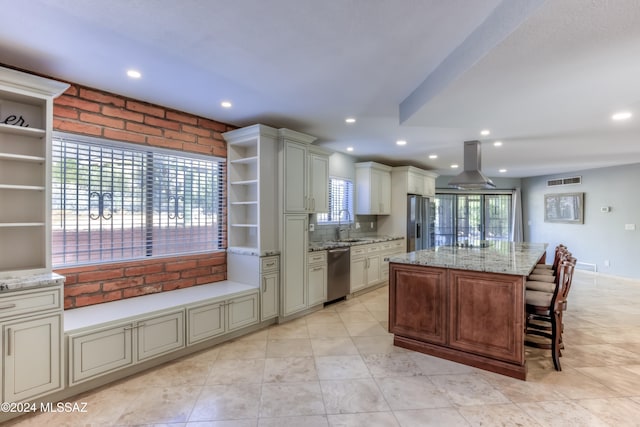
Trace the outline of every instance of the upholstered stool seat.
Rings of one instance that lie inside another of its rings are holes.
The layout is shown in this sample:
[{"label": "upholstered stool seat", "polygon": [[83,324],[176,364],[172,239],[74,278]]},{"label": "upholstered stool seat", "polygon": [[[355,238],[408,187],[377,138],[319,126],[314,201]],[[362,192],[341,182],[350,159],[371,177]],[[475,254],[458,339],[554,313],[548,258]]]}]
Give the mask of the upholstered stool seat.
[{"label": "upholstered stool seat", "polygon": [[555,281],[555,275],[543,275],[533,273],[529,275],[527,280],[530,281],[540,281],[554,283]]},{"label": "upholstered stool seat", "polygon": [[554,282],[542,281],[532,281],[530,280],[526,282],[526,291],[536,291],[548,293],[553,293],[555,289],[556,284]]},{"label": "upholstered stool seat", "polygon": [[525,300],[527,305],[536,306],[544,306],[549,307],[550,304],[553,297],[553,292],[547,292],[531,290],[526,290],[525,295]]}]

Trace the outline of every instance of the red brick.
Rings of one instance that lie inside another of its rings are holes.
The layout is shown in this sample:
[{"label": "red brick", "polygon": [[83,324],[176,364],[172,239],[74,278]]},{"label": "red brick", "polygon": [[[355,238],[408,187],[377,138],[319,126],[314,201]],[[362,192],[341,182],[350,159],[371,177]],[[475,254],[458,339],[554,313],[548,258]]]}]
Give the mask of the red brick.
[{"label": "red brick", "polygon": [[225,157],[227,156],[227,152],[226,147],[224,148],[214,147],[213,150],[212,155],[214,156],[221,157]]},{"label": "red brick", "polygon": [[148,116],[144,117],[144,123],[148,125],[158,127],[164,129],[169,129],[179,131],[180,125],[178,122],[166,120]]},{"label": "red brick", "polygon": [[153,264],[149,264],[129,267],[125,269],[125,277],[144,275],[158,273],[164,271],[164,264],[160,263],[155,263]]},{"label": "red brick", "polygon": [[88,135],[95,136],[100,136],[102,133],[102,128],[98,126],[75,122],[63,120],[54,119],[53,124],[54,130],[61,131],[69,132]]},{"label": "red brick", "polygon": [[181,261],[166,263],[165,266],[165,270],[168,271],[182,271],[184,270],[196,268],[197,264],[197,260],[184,260],[186,261]]},{"label": "red brick", "polygon": [[228,130],[228,126],[225,124],[220,122],[209,120],[210,119],[199,118],[198,122],[198,126],[220,132],[225,132]]},{"label": "red brick", "polygon": [[91,294],[101,291],[100,283],[92,282],[94,283],[86,283],[70,286],[64,286],[64,293],[65,297],[74,297],[72,296]]},{"label": "red brick", "polygon": [[158,273],[150,275],[145,275],[145,283],[150,284],[162,282],[168,282],[166,281],[176,280],[180,278],[180,273],[176,272],[172,272],[168,273],[164,272],[165,273]]},{"label": "red brick", "polygon": [[121,280],[111,281],[107,281],[102,284],[103,291],[110,291],[123,289],[135,287],[144,284],[144,277],[140,276],[135,277],[128,277]]},{"label": "red brick", "polygon": [[209,267],[200,267],[202,268],[198,268],[182,271],[181,273],[181,277],[184,278],[188,278],[202,276],[209,275],[211,272]]},{"label": "red brick", "polygon": [[211,136],[211,132],[209,130],[193,126],[186,125],[182,125],[181,131],[188,133],[192,133],[202,137],[209,137]]},{"label": "red brick", "polygon": [[226,258],[224,252],[222,256],[210,256],[212,257],[206,259],[198,260],[198,267],[207,266],[214,266],[224,264],[226,263]]},{"label": "red brick", "polygon": [[64,298],[64,308],[65,310],[74,308],[75,306],[75,298]]},{"label": "red brick", "polygon": [[196,135],[183,133],[178,131],[169,130],[165,129],[164,134],[165,138],[167,138],[179,140],[187,142],[192,142],[192,143],[196,141]]},{"label": "red brick", "polygon": [[147,143],[152,146],[183,150],[182,149],[184,144],[180,141],[173,140],[156,137],[147,137]]},{"label": "red brick", "polygon": [[62,118],[77,119],[78,119],[79,114],[77,110],[75,109],[64,106],[54,104],[53,113],[54,117]]},{"label": "red brick", "polygon": [[125,289],[123,291],[123,298],[127,298],[145,295],[155,293],[162,292],[162,284],[157,284],[155,285],[142,286],[138,287]]},{"label": "red brick", "polygon": [[107,116],[121,118],[130,121],[142,122],[144,119],[144,115],[140,113],[127,110],[110,106],[103,106],[101,110],[103,114]]},{"label": "red brick", "polygon": [[118,129],[124,129],[124,121],[121,119],[116,119],[105,116],[101,114],[94,114],[82,112],[80,114],[80,120],[84,122],[92,123],[100,125],[107,127]]},{"label": "red brick", "polygon": [[[78,86],[74,84],[70,84],[69,88],[62,94],[72,96],[77,96],[79,91],[79,90]],[[55,100],[54,98],[54,102],[55,104]]]},{"label": "red brick", "polygon": [[86,111],[93,112],[99,112],[101,108],[101,105],[97,103],[85,100],[80,99],[76,97],[65,95],[63,95],[55,99],[54,104],[66,106]]},{"label": "red brick", "polygon": [[145,103],[140,102],[132,100],[127,100],[126,104],[126,108],[130,110],[162,118],[165,117],[165,110],[164,108]]},{"label": "red brick", "polygon": [[114,292],[103,293],[92,295],[85,295],[79,296],[75,298],[75,307],[80,307],[102,303],[112,301],[118,300],[122,299],[122,291],[112,291]]},{"label": "red brick", "polygon": [[213,274],[220,273],[226,273],[227,270],[226,265],[222,265],[218,266],[215,266],[211,268],[211,273],[215,273]]},{"label": "red brick", "polygon": [[129,131],[141,134],[157,136],[162,136],[163,131],[159,128],[137,123],[127,122],[125,128]]},{"label": "red brick", "polygon": [[216,282],[226,280],[226,273],[222,274],[223,273],[219,273],[217,274],[213,274],[205,276],[197,277],[196,279],[196,283],[199,284],[213,283]]},{"label": "red brick", "polygon": [[189,114],[172,111],[166,111],[166,118],[172,120],[192,125],[197,125],[198,121],[198,117]]},{"label": "red brick", "polygon": [[205,145],[201,145],[193,143],[189,143],[185,142],[183,145],[183,150],[186,151],[198,153],[211,155],[213,151],[213,147]]},{"label": "red brick", "polygon": [[123,269],[103,269],[101,268],[95,271],[79,273],[78,278],[78,282],[90,282],[111,279],[118,278],[123,276]]},{"label": "red brick", "polygon": [[105,128],[104,131],[104,137],[107,138],[120,141],[124,141],[142,144],[146,143],[146,136],[135,133],[120,130]]},{"label": "red brick", "polygon": [[123,98],[103,92],[90,89],[86,88],[80,88],[79,95],[82,98],[100,103],[101,104],[110,104],[119,107],[125,107],[125,102]]},{"label": "red brick", "polygon": [[184,279],[172,281],[163,284],[162,287],[163,291],[167,291],[184,288],[190,287],[194,286],[196,282],[194,278],[190,278],[188,279]]},{"label": "red brick", "polygon": [[72,285],[77,283],[77,275],[75,274],[67,274],[69,275],[64,275],[65,277],[64,284],[65,286]]}]

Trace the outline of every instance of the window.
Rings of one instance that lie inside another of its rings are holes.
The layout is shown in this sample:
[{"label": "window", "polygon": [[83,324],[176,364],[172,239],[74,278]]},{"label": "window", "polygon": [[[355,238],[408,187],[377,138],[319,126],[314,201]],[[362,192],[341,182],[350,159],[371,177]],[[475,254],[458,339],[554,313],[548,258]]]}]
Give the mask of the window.
[{"label": "window", "polygon": [[318,214],[317,219],[317,223],[337,223],[339,222],[346,223],[354,221],[353,208],[353,184],[351,180],[330,177],[329,182],[329,212],[326,214]]},{"label": "window", "polygon": [[438,194],[435,198],[435,246],[452,245],[464,241],[493,240],[509,240],[511,235],[512,215],[512,194],[484,194],[475,193],[471,194]]},{"label": "window", "polygon": [[52,258],[54,267],[137,259],[154,256],[167,256],[216,250],[223,246],[224,230],[223,212],[225,159],[121,143],[68,134],[54,133],[52,165]]}]

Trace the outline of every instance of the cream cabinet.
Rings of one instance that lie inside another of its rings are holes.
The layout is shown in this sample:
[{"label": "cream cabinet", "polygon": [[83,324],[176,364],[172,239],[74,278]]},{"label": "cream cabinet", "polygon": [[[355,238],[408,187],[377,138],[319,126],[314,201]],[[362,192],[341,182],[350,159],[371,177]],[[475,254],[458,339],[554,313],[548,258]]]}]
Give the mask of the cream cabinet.
[{"label": "cream cabinet", "polygon": [[4,402],[25,402],[61,389],[63,385],[62,342],[62,305],[61,301],[62,285],[36,289],[11,292],[0,296],[0,328],[3,340],[1,361],[3,378],[2,398]]},{"label": "cream cabinet", "polygon": [[316,138],[287,129],[279,129],[282,145],[282,164],[281,168],[283,192],[283,213],[328,213],[328,176],[329,166],[328,153],[320,148],[310,145]]},{"label": "cream cabinet", "polygon": [[308,214],[299,214],[297,215],[284,215],[284,222],[281,272],[282,270],[281,283],[282,288],[281,297],[281,315],[287,316],[303,310],[307,308],[308,294],[307,281],[306,260],[308,248]]},{"label": "cream cabinet", "polygon": [[327,298],[327,275],[328,271],[327,260],[327,251],[315,251],[309,253],[308,260],[308,271],[307,275],[308,283],[308,306],[311,307],[325,302]]},{"label": "cream cabinet", "polygon": [[260,320],[264,321],[278,316],[278,299],[280,282],[279,277],[279,256],[270,256],[261,258],[260,274],[261,278],[260,307]]},{"label": "cream cabinet", "polygon": [[248,326],[258,323],[259,316],[258,311],[258,294],[252,294],[250,295],[232,298],[226,300],[209,302],[202,304],[197,304],[187,307],[188,331],[188,337],[187,342],[189,345],[227,333]]},{"label": "cream cabinet", "polygon": [[389,266],[389,262],[384,259],[390,257],[391,257],[403,254],[406,252],[405,240],[401,238],[400,240],[396,240],[380,243],[381,275],[381,280],[388,280]]},{"label": "cream cabinet", "polygon": [[185,346],[184,329],[184,310],[179,311],[148,318],[138,322],[133,326],[137,333],[137,360],[141,361],[180,349]]},{"label": "cream cabinet", "polygon": [[0,67],[0,277],[51,271],[50,253],[51,215],[50,203],[51,143],[53,99],[69,87],[67,84]]},{"label": "cream cabinet", "polygon": [[352,246],[351,250],[350,292],[352,293],[380,283],[382,281],[381,272],[380,243],[369,244]]},{"label": "cream cabinet", "polygon": [[387,215],[391,213],[391,168],[385,165],[373,162],[365,162],[361,163],[356,163],[356,177],[355,181],[356,187],[356,213],[360,215],[374,214],[377,215]]}]

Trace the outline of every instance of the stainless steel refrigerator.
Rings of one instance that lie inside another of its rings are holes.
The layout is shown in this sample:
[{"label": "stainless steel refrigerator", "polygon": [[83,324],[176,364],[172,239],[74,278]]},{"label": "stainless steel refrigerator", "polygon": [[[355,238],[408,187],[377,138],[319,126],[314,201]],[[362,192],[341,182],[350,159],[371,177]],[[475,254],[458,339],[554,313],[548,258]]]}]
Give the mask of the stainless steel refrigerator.
[{"label": "stainless steel refrigerator", "polygon": [[430,198],[417,195],[408,195],[407,200],[407,253],[432,247],[434,243],[434,235],[435,205]]}]

